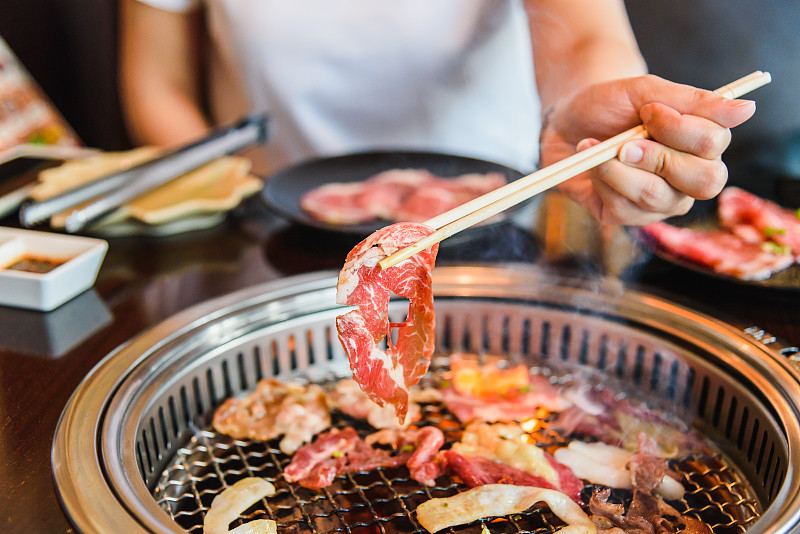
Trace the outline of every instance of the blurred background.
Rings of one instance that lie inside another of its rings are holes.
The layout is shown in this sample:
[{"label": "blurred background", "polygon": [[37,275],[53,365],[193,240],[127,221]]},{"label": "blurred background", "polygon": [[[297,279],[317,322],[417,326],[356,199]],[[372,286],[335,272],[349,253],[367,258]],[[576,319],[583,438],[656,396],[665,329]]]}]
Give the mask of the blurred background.
[{"label": "blurred background", "polygon": [[[731,171],[731,181],[750,180],[754,171],[792,178],[800,177],[800,101],[797,94],[800,81],[800,3],[796,0],[641,0],[628,0],[626,4],[638,40],[651,72],[672,80],[707,88],[714,88],[755,70],[769,70],[774,82],[753,95],[758,102],[758,111],[755,117],[736,130],[732,144],[725,157]],[[123,124],[117,96],[116,65],[116,42],[117,8],[114,0],[3,0],[0,4],[0,33],[87,146],[118,151],[131,146]]]}]

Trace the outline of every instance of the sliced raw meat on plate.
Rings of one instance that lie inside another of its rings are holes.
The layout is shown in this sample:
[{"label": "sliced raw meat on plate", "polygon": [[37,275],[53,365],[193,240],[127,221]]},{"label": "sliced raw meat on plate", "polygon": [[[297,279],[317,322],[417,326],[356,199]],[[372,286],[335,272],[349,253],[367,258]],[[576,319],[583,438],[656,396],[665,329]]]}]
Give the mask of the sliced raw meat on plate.
[{"label": "sliced raw meat on plate", "polygon": [[721,225],[749,242],[761,243],[771,241],[782,247],[788,248],[795,257],[800,258],[800,219],[797,212],[784,208],[773,202],[767,200],[737,187],[727,187],[720,195],[718,201],[718,212]]},{"label": "sliced raw meat on plate", "polygon": [[643,231],[657,242],[659,246],[670,253],[708,267],[716,272],[747,280],[763,280],[775,273],[792,265],[795,261],[794,255],[781,253],[759,244],[748,243],[737,236],[725,231],[699,231],[686,228],[679,228],[663,222],[657,222],[644,227]]}]

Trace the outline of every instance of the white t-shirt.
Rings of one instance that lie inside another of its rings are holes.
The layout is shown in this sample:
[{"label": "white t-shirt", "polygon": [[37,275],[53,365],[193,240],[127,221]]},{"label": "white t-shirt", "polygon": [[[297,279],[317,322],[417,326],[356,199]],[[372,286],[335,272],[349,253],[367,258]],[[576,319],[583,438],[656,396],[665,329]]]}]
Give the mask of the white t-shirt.
[{"label": "white t-shirt", "polygon": [[252,110],[267,111],[272,118],[268,154],[272,170],[312,157],[373,149],[421,149],[484,158],[527,171],[535,166],[538,149],[539,103],[536,91],[527,16],[521,0],[139,0],[162,9],[184,11],[204,7],[212,41],[210,93],[215,119],[224,123]]}]

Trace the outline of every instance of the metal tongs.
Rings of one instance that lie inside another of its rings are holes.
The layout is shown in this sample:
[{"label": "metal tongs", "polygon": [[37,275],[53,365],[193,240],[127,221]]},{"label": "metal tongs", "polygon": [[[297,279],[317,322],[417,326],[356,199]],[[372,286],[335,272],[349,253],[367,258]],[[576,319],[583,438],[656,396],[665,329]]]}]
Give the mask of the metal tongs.
[{"label": "metal tongs", "polygon": [[70,213],[65,220],[65,232],[76,233],[119,207],[153,189],[222,156],[238,152],[253,145],[266,142],[268,137],[268,118],[264,113],[248,116],[231,126],[214,129],[208,136],[180,147],[154,159],[85,184],[43,201],[25,203],[20,209],[20,222],[27,228],[44,221],[57,214],[93,199],[90,203]]}]

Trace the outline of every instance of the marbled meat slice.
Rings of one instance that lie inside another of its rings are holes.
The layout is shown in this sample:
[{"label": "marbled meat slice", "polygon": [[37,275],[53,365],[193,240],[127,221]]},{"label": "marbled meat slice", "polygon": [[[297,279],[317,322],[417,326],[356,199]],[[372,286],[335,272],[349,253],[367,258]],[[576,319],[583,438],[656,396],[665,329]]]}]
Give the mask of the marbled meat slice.
[{"label": "marbled meat slice", "polygon": [[380,406],[370,400],[355,381],[351,379],[341,379],[327,396],[329,406],[353,418],[367,422],[376,429],[405,427],[421,418],[421,412],[420,405],[414,401],[415,395],[419,396],[422,392],[416,388],[410,389],[409,407],[405,421],[401,424],[396,417],[394,406],[388,404]]},{"label": "marbled meat slice", "polygon": [[[370,235],[350,252],[339,275],[337,287],[337,303],[358,308],[338,317],[336,323],[340,341],[348,356],[353,377],[368,397],[379,405],[393,404],[399,421],[404,422],[409,402],[409,387],[417,383],[427,370],[433,353],[435,320],[431,284],[431,274],[438,249],[435,245],[384,271],[378,265],[378,261],[432,233],[432,229],[424,225],[409,223],[398,223],[384,228]],[[404,323],[390,323],[388,319],[388,305],[392,293],[409,299],[408,315]],[[392,341],[392,331],[397,328],[396,342]],[[380,348],[385,339],[387,350]]]},{"label": "marbled meat slice", "polygon": [[543,449],[528,441],[522,428],[515,424],[498,424],[472,423],[464,430],[460,442],[454,443],[451,450],[466,457],[480,457],[501,463],[545,480],[552,486],[538,486],[541,487],[552,487],[565,493],[578,502],[583,485],[568,467],[556,461],[554,457]]},{"label": "marbled meat slice", "polygon": [[392,445],[394,449],[403,452],[412,452],[406,464],[413,479],[427,486],[435,486],[435,480],[441,473],[441,467],[437,459],[437,455],[445,440],[443,432],[439,428],[432,426],[426,426],[418,429],[384,429],[367,436],[366,441],[369,445],[376,443]]},{"label": "marbled meat slice", "polygon": [[677,256],[686,258],[701,265],[709,267],[716,272],[748,280],[763,280],[775,273],[792,265],[795,260],[793,255],[779,253],[763,248],[761,244],[748,243],[737,236],[725,231],[698,231],[687,228],[679,228],[663,222],[657,222],[644,227],[643,231],[657,242],[660,247]]},{"label": "marbled meat slice", "polygon": [[358,200],[358,196],[364,191],[365,187],[363,183],[334,183],[326,184],[311,190],[302,195],[300,199],[300,206],[314,218],[325,223],[336,225],[358,224],[372,220],[376,218],[370,210],[364,208],[363,204]]},{"label": "marbled meat slice", "polygon": [[329,427],[331,422],[324,391],[317,385],[311,384],[306,386],[290,383],[284,383],[272,378],[265,378],[258,382],[255,392],[242,399],[229,398],[214,412],[213,425],[218,432],[237,438],[247,438],[267,441],[283,435],[279,448],[285,453],[290,454],[297,450],[302,444],[310,441],[315,434]]},{"label": "marbled meat slice", "polygon": [[361,192],[357,194],[356,201],[364,210],[375,217],[387,220],[397,220],[396,215],[398,209],[404,202],[407,197],[420,187],[424,187],[427,183],[435,179],[435,175],[424,169],[391,169],[377,174],[369,178],[364,182],[365,186]]},{"label": "marbled meat slice", "polygon": [[460,190],[471,195],[479,196],[506,185],[507,181],[505,177],[500,173],[496,172],[488,173],[467,173],[448,180],[443,180],[445,187],[449,187]]},{"label": "marbled meat slice", "polygon": [[470,173],[451,178],[434,178],[430,180],[422,187],[416,189],[398,206],[394,213],[394,220],[414,222],[422,222],[452,209],[506,184],[506,178],[500,173]]},{"label": "marbled meat slice", "polygon": [[394,211],[394,220],[414,222],[422,222],[456,207],[467,201],[470,197],[465,198],[450,189],[438,184],[429,184],[424,187],[417,189],[405,198],[401,205]]},{"label": "marbled meat slice", "polygon": [[520,469],[515,468],[502,463],[478,456],[466,456],[452,450],[445,450],[440,455],[444,470],[450,474],[458,476],[468,487],[475,487],[487,484],[511,484],[521,486],[531,486],[559,490],[556,486],[542,476],[534,475]]},{"label": "marbled meat slice", "polygon": [[523,421],[536,415],[537,411],[542,408],[556,412],[560,412],[570,407],[574,404],[555,386],[549,382],[546,378],[539,375],[531,375],[529,384],[522,390],[511,391],[503,395],[488,394],[476,396],[459,392],[456,387],[448,387],[441,391],[446,408],[455,415],[461,422],[480,421],[486,422],[509,421]]},{"label": "marbled meat slice", "polygon": [[348,472],[366,471],[380,467],[391,467],[403,465],[411,454],[402,452],[398,455],[392,455],[390,451],[373,448],[360,438],[352,427],[341,429],[333,429],[317,437],[314,442],[300,448],[294,455],[290,463],[284,470],[284,477],[289,482],[298,482],[301,486],[311,489],[319,489],[330,485],[337,475]]},{"label": "marbled meat slice", "polygon": [[721,225],[749,242],[760,243],[767,241],[772,241],[783,247],[787,247],[796,258],[800,258],[800,221],[796,212],[782,207],[776,204],[737,187],[726,187],[718,197],[718,213]]},{"label": "marbled meat slice", "polygon": [[360,182],[346,183],[329,183],[313,189],[302,196],[300,202],[301,207],[316,219],[332,224],[354,224],[379,219],[395,221],[421,222],[506,184],[506,178],[500,173],[471,173],[449,178],[438,177],[426,169],[387,169]]}]

